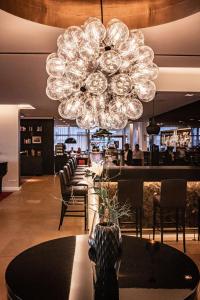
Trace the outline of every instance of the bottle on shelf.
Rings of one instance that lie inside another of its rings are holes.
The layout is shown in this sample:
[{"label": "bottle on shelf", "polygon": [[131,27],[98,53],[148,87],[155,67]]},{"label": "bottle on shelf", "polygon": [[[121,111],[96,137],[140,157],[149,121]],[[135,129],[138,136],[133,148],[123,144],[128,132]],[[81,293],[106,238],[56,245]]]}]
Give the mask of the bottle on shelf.
[{"label": "bottle on shelf", "polygon": [[31,149],[31,156],[35,156],[35,149]]}]

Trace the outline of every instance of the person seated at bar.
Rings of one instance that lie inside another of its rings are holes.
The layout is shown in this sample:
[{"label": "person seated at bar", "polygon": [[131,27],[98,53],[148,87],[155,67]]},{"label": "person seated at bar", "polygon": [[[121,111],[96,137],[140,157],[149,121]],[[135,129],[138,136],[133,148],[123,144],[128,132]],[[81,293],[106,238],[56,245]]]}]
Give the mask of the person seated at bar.
[{"label": "person seated at bar", "polygon": [[165,152],[164,164],[167,165],[173,165],[174,163],[174,159],[173,148],[172,146],[168,146]]},{"label": "person seated at bar", "polygon": [[81,155],[81,151],[82,152],[80,147],[78,147],[77,151],[77,155]]},{"label": "person seated at bar", "polygon": [[185,158],[186,160],[186,152],[184,147],[177,147],[176,152],[176,164],[181,165],[185,165],[186,163]]},{"label": "person seated at bar", "polygon": [[133,152],[132,159],[133,157],[132,164],[138,166],[143,166],[144,164],[144,155],[143,151],[140,150],[139,145],[140,144],[136,144],[135,146],[135,150]]},{"label": "person seated at bar", "polygon": [[129,145],[127,142],[124,146],[124,150],[122,152],[123,163],[126,165],[131,165],[132,163],[132,150],[131,150]]}]

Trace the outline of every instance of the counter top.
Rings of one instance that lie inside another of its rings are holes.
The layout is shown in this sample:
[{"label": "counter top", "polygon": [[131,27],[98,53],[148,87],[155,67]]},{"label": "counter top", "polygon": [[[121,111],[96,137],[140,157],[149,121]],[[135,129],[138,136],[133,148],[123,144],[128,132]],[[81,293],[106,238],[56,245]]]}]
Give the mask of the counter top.
[{"label": "counter top", "polygon": [[109,176],[110,177],[116,176],[113,180],[113,181],[117,181],[121,179],[137,179],[141,178],[145,181],[159,181],[165,179],[177,179],[175,178],[185,179],[189,181],[200,181],[200,167],[190,166],[120,166],[122,167],[116,166],[109,166],[111,167],[107,167]]}]

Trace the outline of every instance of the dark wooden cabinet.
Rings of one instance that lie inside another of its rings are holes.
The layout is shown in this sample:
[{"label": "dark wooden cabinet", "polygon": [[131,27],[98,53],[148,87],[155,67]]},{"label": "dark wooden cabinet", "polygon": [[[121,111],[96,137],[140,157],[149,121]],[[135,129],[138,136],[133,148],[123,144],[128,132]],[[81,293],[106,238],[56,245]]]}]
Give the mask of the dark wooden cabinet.
[{"label": "dark wooden cabinet", "polygon": [[20,124],[20,144],[21,166],[21,175],[35,175],[50,174],[54,174],[54,119],[29,119],[21,119]]}]

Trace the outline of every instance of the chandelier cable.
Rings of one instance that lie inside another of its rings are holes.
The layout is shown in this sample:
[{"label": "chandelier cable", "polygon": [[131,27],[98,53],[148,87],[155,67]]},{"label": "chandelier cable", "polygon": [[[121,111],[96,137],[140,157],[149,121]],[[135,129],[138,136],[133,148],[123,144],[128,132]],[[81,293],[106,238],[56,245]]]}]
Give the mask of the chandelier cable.
[{"label": "chandelier cable", "polygon": [[102,25],[104,20],[103,15],[103,0],[100,0],[101,14],[101,19]]}]

